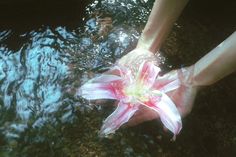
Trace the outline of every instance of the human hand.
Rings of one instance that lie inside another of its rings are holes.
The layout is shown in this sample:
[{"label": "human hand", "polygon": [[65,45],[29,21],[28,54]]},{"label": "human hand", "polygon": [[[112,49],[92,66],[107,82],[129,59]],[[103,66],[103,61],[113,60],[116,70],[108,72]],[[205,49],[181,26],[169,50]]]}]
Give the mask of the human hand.
[{"label": "human hand", "polygon": [[160,68],[149,62],[143,62],[139,67],[138,72],[134,73],[128,68],[120,66],[116,66],[109,71],[113,72],[117,72],[117,74],[104,74],[91,80],[85,84],[78,90],[78,94],[85,98],[89,100],[106,99],[114,99],[119,101],[115,110],[104,122],[100,134],[105,136],[116,131],[120,126],[129,121],[129,120],[140,108],[142,106],[154,111],[159,114],[162,122],[174,135],[174,138],[178,134],[182,127],[181,117],[175,105],[171,100],[166,94],[169,91],[173,90],[179,87],[179,80],[174,80],[170,82],[166,81],[166,79],[163,81],[156,81]]},{"label": "human hand", "polygon": [[[136,112],[142,114],[135,114],[137,118],[133,118],[133,122],[137,123],[155,118],[159,116],[166,127],[176,135],[178,134],[181,129],[182,125],[180,116],[180,112],[178,112],[178,108],[184,113],[186,108],[181,104],[189,101],[187,92],[190,87],[189,80],[191,83],[191,72],[190,68],[187,68],[171,72],[161,77],[158,75],[160,68],[152,64],[154,61],[152,57],[150,61],[145,60],[139,65],[133,63],[140,61],[139,59],[146,59],[147,55],[146,53],[144,57],[142,51],[133,51],[134,54],[138,53],[137,58],[137,60],[128,60],[128,58],[123,59],[124,63],[118,62],[120,65],[113,68],[107,73],[93,79],[78,90],[78,94],[89,100],[104,99],[115,99],[120,101],[116,110],[105,120],[100,133],[106,135],[114,132],[123,124],[129,121],[129,120]],[[176,105],[171,101],[170,97],[177,101]],[[155,115],[152,111],[156,111]],[[175,90],[179,88],[181,90]],[[170,94],[171,90],[173,94]],[[168,97],[167,94],[171,95]]]},{"label": "human hand", "polygon": [[147,50],[142,48],[136,48],[124,56],[119,60],[118,60],[117,64],[125,67],[130,69],[134,74],[136,73],[140,65],[144,62],[151,62],[155,64],[156,65],[160,64],[159,63],[158,59],[155,55],[155,54],[150,51]]},{"label": "human hand", "polygon": [[[180,81],[180,87],[171,91],[166,93],[172,100],[175,104],[182,118],[183,117],[184,117],[191,112],[191,111],[194,101],[196,95],[199,87],[193,85],[193,76],[194,66],[189,67],[176,70],[171,71],[162,76],[158,76],[157,81],[156,79],[156,84],[160,86],[164,86],[176,80]],[[118,64],[128,67],[130,70],[131,68],[135,75],[135,73],[140,64],[139,62],[146,61],[152,62],[156,64],[158,64],[158,60],[155,55],[151,52],[143,49],[135,49],[123,57],[118,61]],[[143,106],[140,106],[140,108],[135,114],[129,121],[126,125],[131,126],[147,121],[159,118],[159,115],[154,110],[150,110],[150,109]],[[110,73],[114,74],[116,72],[112,71],[108,71],[108,73]],[[105,101],[97,100],[97,101],[98,104]]]},{"label": "human hand", "polygon": [[[189,67],[176,70],[171,71],[168,73],[162,76],[157,78],[156,83],[157,81],[157,86],[159,85],[164,86],[169,83],[173,82],[175,80],[179,80],[180,82],[180,87],[176,89],[166,93],[172,100],[175,104],[182,118],[183,117],[184,117],[191,112],[193,105],[195,97],[199,88],[198,86],[193,85],[193,74],[194,66]],[[159,118],[159,116],[156,112],[145,107],[141,107],[130,120],[126,125],[129,126],[137,125],[138,124],[147,121]]]}]

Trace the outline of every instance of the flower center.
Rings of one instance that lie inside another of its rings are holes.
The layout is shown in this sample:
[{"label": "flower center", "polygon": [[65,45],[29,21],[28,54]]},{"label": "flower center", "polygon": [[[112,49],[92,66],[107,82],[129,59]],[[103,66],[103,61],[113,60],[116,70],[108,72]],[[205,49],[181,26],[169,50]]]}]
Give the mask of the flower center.
[{"label": "flower center", "polygon": [[135,99],[137,99],[141,101],[148,101],[149,89],[146,87],[142,85],[138,84],[135,84],[131,85],[127,87],[126,86],[124,93],[127,95],[125,96],[131,97]]}]

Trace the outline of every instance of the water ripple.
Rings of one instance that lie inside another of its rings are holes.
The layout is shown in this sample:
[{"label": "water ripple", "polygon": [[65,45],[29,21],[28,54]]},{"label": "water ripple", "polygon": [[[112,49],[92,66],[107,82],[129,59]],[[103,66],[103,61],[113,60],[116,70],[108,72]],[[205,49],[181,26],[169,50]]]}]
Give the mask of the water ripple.
[{"label": "water ripple", "polygon": [[[140,28],[134,27],[137,23],[141,24],[150,11],[150,5],[140,5],[138,10],[137,7],[141,2],[121,0],[123,1],[95,1],[87,7],[87,16],[84,17],[85,25],[71,30],[66,27],[58,26],[54,28],[49,26],[45,26],[20,34],[17,39],[22,39],[23,43],[19,48],[12,49],[8,42],[18,42],[9,40],[11,36],[18,34],[11,30],[5,30],[0,32],[0,135],[8,145],[7,153],[19,149],[19,153],[22,146],[32,144],[45,142],[52,146],[54,141],[57,136],[61,135],[60,130],[65,127],[59,124],[72,123],[78,117],[75,113],[77,110],[85,112],[91,109],[88,103],[81,99],[74,97],[74,90],[80,86],[82,82],[88,80],[90,72],[97,73],[103,71],[116,62],[116,60],[134,48],[141,31]],[[102,28],[99,19],[109,17],[112,24],[105,34],[97,35]]]}]

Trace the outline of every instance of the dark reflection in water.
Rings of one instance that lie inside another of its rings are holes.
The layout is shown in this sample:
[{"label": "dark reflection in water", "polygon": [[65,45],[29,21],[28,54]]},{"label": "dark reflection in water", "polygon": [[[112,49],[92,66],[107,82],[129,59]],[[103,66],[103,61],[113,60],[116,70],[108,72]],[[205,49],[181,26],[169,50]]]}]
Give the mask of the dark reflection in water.
[{"label": "dark reflection in water", "polygon": [[[191,144],[187,149],[184,141],[174,144],[167,142],[170,136],[162,131],[160,124],[155,122],[142,125],[135,128],[120,130],[110,139],[99,139],[97,133],[103,120],[111,111],[112,107],[92,107],[90,103],[80,98],[74,97],[74,92],[82,83],[90,78],[95,74],[105,71],[119,58],[134,48],[149,14],[153,0],[106,0],[100,1],[96,0],[87,4],[71,3],[79,6],[73,8],[69,15],[76,14],[75,19],[67,20],[70,24],[61,24],[58,16],[65,20],[69,16],[64,16],[60,11],[65,12],[64,7],[68,11],[68,6],[58,5],[47,6],[44,13],[42,3],[37,7],[40,15],[51,15],[47,18],[33,19],[37,14],[27,16],[28,11],[22,13],[19,19],[15,18],[18,13],[9,13],[9,19],[4,16],[5,22],[0,33],[0,156],[6,157],[11,156],[23,157],[34,156],[42,157],[49,156],[100,156],[104,157],[111,156],[150,156],[178,154],[173,156],[188,155],[189,151],[193,154],[196,150],[192,146],[190,135],[195,134],[193,130],[181,137]],[[214,32],[210,30],[213,25],[207,26],[192,19],[184,14],[175,25],[172,32],[163,47],[166,61],[172,63],[163,65],[164,70],[181,66],[181,64],[188,65],[193,63],[227,36],[231,29],[225,29],[219,38],[210,37],[205,34]],[[56,7],[58,14],[50,13],[50,7]],[[215,139],[207,134],[203,139]],[[191,130],[192,125],[187,124],[186,128]],[[208,151],[199,147],[202,152],[209,153]],[[201,141],[197,141],[195,145],[202,145]],[[24,10],[28,7],[24,5],[20,5]],[[224,121],[220,121],[218,125],[222,125]],[[193,117],[192,121],[199,121]],[[215,148],[215,147],[206,145],[206,147]],[[202,113],[201,106],[198,110]]]}]

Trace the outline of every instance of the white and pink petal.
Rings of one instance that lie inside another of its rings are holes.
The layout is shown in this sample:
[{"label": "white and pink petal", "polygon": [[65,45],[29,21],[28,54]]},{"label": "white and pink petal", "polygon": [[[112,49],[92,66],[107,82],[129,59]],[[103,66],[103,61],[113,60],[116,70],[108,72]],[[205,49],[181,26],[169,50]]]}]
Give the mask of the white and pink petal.
[{"label": "white and pink petal", "polygon": [[166,93],[176,89],[180,87],[181,84],[179,80],[177,79],[172,81],[167,83],[168,84],[163,84],[158,90],[161,92]]},{"label": "white and pink petal", "polygon": [[119,99],[122,95],[123,82],[121,77],[116,75],[107,74],[103,74],[90,80],[78,89],[76,94],[83,97],[84,98],[89,100],[102,99]]},{"label": "white and pink petal", "polygon": [[165,127],[167,128],[176,135],[179,133],[182,128],[182,123],[180,114],[176,106],[170,98],[165,94],[163,94],[161,100],[157,105],[157,106],[159,109],[160,118]]},{"label": "white and pink petal", "polygon": [[96,77],[88,81],[88,83],[109,83],[113,81],[121,80],[122,78],[119,76],[111,74],[103,74],[101,75]]},{"label": "white and pink petal", "polygon": [[110,116],[106,118],[100,131],[100,136],[107,136],[109,134],[113,133],[118,129],[125,123],[129,121],[129,120],[134,114],[138,109],[138,105],[134,105],[125,103],[121,101],[120,101],[116,109]]},{"label": "white and pink petal", "polygon": [[177,135],[180,131],[182,127],[182,123],[180,114],[173,101],[165,94],[163,92],[161,97],[153,98],[147,102],[142,103],[142,105],[144,105],[156,111],[159,115],[161,120],[165,127],[171,131],[174,135]]},{"label": "white and pink petal", "polygon": [[116,99],[116,97],[115,93],[111,90],[108,89],[110,89],[110,85],[109,84],[101,83],[86,83],[77,90],[77,95],[89,100],[104,99]]},{"label": "white and pink petal", "polygon": [[154,63],[148,62],[143,62],[139,68],[139,70],[136,78],[138,82],[140,82],[148,87],[150,87],[155,83],[156,77],[157,77],[159,72],[160,72],[160,68],[153,64]]}]

